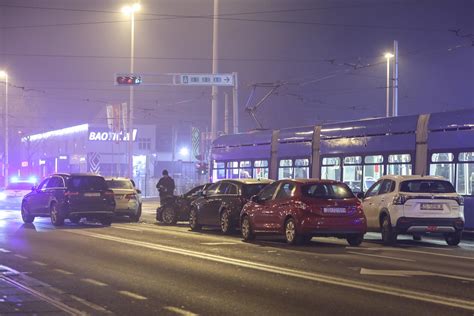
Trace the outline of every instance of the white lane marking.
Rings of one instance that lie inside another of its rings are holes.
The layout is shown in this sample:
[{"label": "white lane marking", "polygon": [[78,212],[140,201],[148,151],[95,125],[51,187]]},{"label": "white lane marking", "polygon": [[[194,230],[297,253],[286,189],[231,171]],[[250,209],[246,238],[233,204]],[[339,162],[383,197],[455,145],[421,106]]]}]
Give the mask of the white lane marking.
[{"label": "white lane marking", "polygon": [[231,242],[206,242],[204,243],[200,243],[203,245],[209,245],[213,246],[218,245],[235,245],[239,243]]},{"label": "white lane marking", "polygon": [[397,260],[409,262],[416,262],[416,260],[414,260],[402,258],[387,256],[379,255],[369,254],[361,253],[350,251],[346,252],[348,253],[363,256],[376,257],[380,258],[384,258],[393,260]]},{"label": "white lane marking", "polygon": [[144,230],[140,229],[127,227],[118,226],[114,225],[110,226],[113,228],[132,231],[142,232]]},{"label": "white lane marking", "polygon": [[474,311],[474,301],[461,299],[444,295],[440,295],[425,293],[415,290],[410,290],[367,282],[352,280],[345,278],[332,276],[300,270],[286,268],[248,261],[194,251],[173,247],[117,237],[85,231],[76,231],[72,230],[67,232],[104,240],[113,241],[137,247],[138,246],[145,248],[197,258],[220,263],[243,267],[256,270],[319,282],[344,287],[356,289],[415,300],[441,305]]},{"label": "white lane marking", "polygon": [[47,264],[43,262],[37,261],[32,261],[33,264],[41,266],[47,266]]},{"label": "white lane marking", "polygon": [[67,275],[71,275],[73,274],[72,272],[61,269],[54,269],[54,271]]},{"label": "white lane marking", "polygon": [[378,251],[382,250],[383,251],[398,251],[402,252],[415,253],[431,255],[436,256],[446,257],[459,259],[474,260],[474,257],[469,257],[453,255],[436,253],[423,251],[407,249],[402,248],[384,247],[380,247],[376,248],[358,248],[361,250]]},{"label": "white lane marking", "polygon": [[18,254],[13,255],[15,256],[22,259],[28,259],[28,257]]},{"label": "white lane marking", "polygon": [[165,306],[164,309],[175,313],[179,315],[186,316],[197,316],[198,314],[193,313],[189,311],[177,307],[169,306]]},{"label": "white lane marking", "polygon": [[111,312],[104,308],[98,305],[81,298],[74,295],[70,294],[69,297],[80,302],[81,303],[89,307],[98,311],[104,312],[108,314],[112,314]]},{"label": "white lane marking", "polygon": [[461,276],[446,274],[437,273],[425,271],[405,270],[378,270],[361,268],[360,274],[365,275],[371,275],[394,276],[400,277],[419,276],[432,276],[448,278],[453,279],[473,282],[474,278],[470,278]]},{"label": "white lane marking", "polygon": [[138,294],[127,291],[119,291],[120,294],[136,299],[141,300],[147,300],[147,297],[142,296]]},{"label": "white lane marking", "polygon": [[98,286],[103,286],[101,287],[107,286],[107,284],[93,279],[87,278],[83,278],[85,279],[81,279],[81,281],[92,284]]},{"label": "white lane marking", "polygon": [[12,252],[8,250],[3,248],[0,248],[0,252],[5,253],[9,253]]}]

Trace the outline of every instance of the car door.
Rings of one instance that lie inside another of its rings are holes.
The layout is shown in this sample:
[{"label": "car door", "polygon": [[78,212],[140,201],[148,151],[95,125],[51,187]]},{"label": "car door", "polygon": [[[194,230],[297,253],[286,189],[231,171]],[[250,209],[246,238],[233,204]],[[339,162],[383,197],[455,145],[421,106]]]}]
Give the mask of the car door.
[{"label": "car door", "polygon": [[218,195],[219,189],[223,183],[221,182],[217,182],[210,186],[208,190],[206,190],[205,195],[202,200],[199,201],[199,220],[200,224],[207,225],[214,225],[218,224],[217,216],[213,210],[215,207],[216,203],[219,203]]},{"label": "car door", "polygon": [[281,182],[274,182],[263,189],[258,195],[258,202],[252,202],[253,206],[251,216],[255,231],[272,231],[271,225],[268,221],[269,217],[269,213],[271,213],[275,205],[274,197],[279,186]]},{"label": "car door", "polygon": [[46,186],[50,178],[48,177],[42,181],[31,195],[29,196],[28,201],[28,206],[30,210],[31,214],[41,214],[45,213],[44,204],[44,203],[46,196]]},{"label": "car door", "polygon": [[294,194],[295,188],[295,184],[291,182],[283,182],[279,187],[276,194],[274,198],[274,204],[269,210],[267,214],[268,218],[268,222],[272,230],[279,231],[283,228],[284,222],[286,215],[290,214],[292,209],[292,198]]},{"label": "car door", "polygon": [[52,176],[46,185],[44,192],[44,197],[42,200],[43,205],[42,208],[46,211],[48,211],[51,203],[51,201],[56,200],[56,195],[58,191],[63,190],[65,189],[65,185],[63,180],[61,177],[57,176]]},{"label": "car door", "polygon": [[370,187],[366,193],[362,202],[363,210],[366,216],[368,228],[374,230],[378,230],[379,226],[378,220],[379,212],[378,205],[379,207],[378,194],[382,184],[383,180],[379,180]]}]

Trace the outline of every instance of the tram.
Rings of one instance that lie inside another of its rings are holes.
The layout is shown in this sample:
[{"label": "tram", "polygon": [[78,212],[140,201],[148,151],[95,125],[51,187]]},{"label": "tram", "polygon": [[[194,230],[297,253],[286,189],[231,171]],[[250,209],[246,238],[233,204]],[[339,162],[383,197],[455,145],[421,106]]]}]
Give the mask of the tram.
[{"label": "tram", "polygon": [[272,179],[295,178],[311,178],[331,179],[345,182],[354,192],[365,191],[379,178],[386,174],[408,175],[413,174],[443,176],[452,182],[459,194],[465,197],[465,211],[466,229],[474,230],[474,108],[455,111],[395,117],[367,119],[275,130],[262,130],[218,137],[211,145],[211,174],[212,180],[239,178],[268,178]]}]

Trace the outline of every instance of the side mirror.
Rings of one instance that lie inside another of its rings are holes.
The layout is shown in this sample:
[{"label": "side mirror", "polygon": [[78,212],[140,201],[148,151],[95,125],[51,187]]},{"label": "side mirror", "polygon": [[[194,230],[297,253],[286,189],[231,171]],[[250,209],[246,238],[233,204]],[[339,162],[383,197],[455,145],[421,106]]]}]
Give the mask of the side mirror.
[{"label": "side mirror", "polygon": [[260,203],[261,201],[260,197],[258,195],[254,195],[251,197],[251,201],[255,203]]},{"label": "side mirror", "polygon": [[357,194],[356,192],[356,197],[362,200],[363,199],[365,195],[364,192],[358,192]]},{"label": "side mirror", "polygon": [[139,195],[140,194],[143,192],[139,189],[136,189],[136,191]]},{"label": "side mirror", "polygon": [[207,191],[205,190],[201,191],[200,191],[198,195],[202,197],[205,197],[207,195]]},{"label": "side mirror", "polygon": [[31,189],[31,191],[35,191],[37,188],[34,184]]}]

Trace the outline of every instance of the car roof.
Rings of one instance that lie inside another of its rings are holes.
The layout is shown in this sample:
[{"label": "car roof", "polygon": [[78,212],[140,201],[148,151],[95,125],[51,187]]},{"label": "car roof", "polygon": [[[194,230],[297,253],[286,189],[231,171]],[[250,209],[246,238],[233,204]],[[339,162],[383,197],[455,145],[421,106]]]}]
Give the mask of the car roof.
[{"label": "car roof", "polygon": [[132,181],[128,178],[124,177],[105,177],[105,180],[108,181],[116,180],[117,181]]},{"label": "car roof", "polygon": [[220,182],[225,181],[229,182],[233,182],[243,184],[269,184],[273,182],[273,180],[265,179],[258,179],[248,178],[246,179],[224,179],[220,180]]},{"label": "car roof", "polygon": [[408,180],[443,180],[447,181],[449,180],[441,176],[437,176],[429,175],[425,176],[419,175],[386,175],[380,178],[381,179],[388,179],[401,181]]},{"label": "car roof", "polygon": [[104,177],[98,174],[92,173],[55,173],[50,175],[51,176],[64,176],[68,177],[81,176],[87,176]]},{"label": "car roof", "polygon": [[277,180],[280,182],[285,181],[289,181],[298,183],[302,184],[319,183],[335,184],[339,184],[342,182],[338,181],[329,179],[309,178],[299,178],[293,179],[287,178],[289,179],[283,179]]}]

